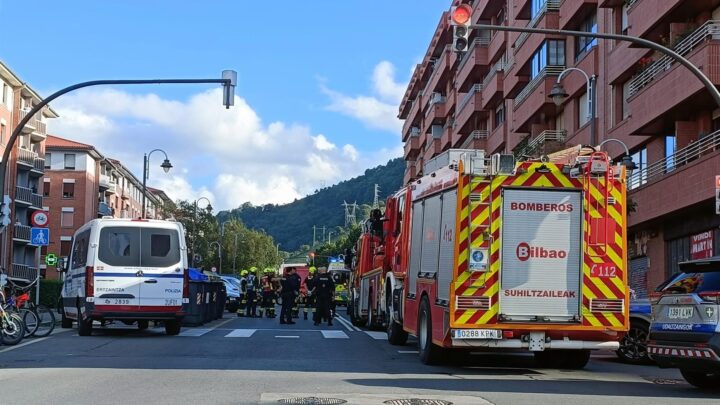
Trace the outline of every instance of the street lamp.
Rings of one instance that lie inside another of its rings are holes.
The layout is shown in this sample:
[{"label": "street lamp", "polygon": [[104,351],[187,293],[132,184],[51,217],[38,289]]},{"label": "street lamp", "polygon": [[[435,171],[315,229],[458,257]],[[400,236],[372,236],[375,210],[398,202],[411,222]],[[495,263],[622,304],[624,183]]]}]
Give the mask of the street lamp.
[{"label": "street lamp", "polygon": [[562,105],[565,100],[569,95],[564,88],[561,83],[562,78],[573,71],[579,72],[585,77],[586,81],[587,107],[588,112],[587,116],[591,124],[590,144],[594,146],[597,142],[596,129],[596,75],[589,76],[586,72],[578,68],[570,67],[562,71],[558,76],[556,82],[548,95],[558,107]]},{"label": "street lamp", "polygon": [[155,152],[161,152],[165,155],[165,159],[160,166],[166,174],[173,167],[168,158],[167,154],[164,150],[160,149],[155,149],[144,155],[143,180],[142,212],[142,218],[145,219],[146,209],[146,200],[147,188],[146,183],[149,176],[149,162],[151,155]]},{"label": "street lamp", "polygon": [[626,144],[622,141],[618,139],[614,138],[608,138],[598,145],[598,150],[602,150],[602,146],[609,142],[616,142],[622,145],[625,151],[625,155],[621,159],[621,165],[623,166],[630,172],[637,169],[637,166],[630,155],[629,149]]},{"label": "street lamp", "polygon": [[[142,79],[100,80],[88,81],[75,84],[59,90],[42,100],[31,109],[20,121],[14,129],[8,140],[0,161],[0,190],[5,190],[5,181],[10,152],[14,150],[14,144],[24,128],[33,117],[52,101],[65,94],[82,88],[103,85],[125,85],[148,84],[197,84],[202,83],[206,84],[213,83],[221,84],[223,87],[223,104],[227,109],[234,104],[234,94],[237,83],[237,72],[230,70],[224,70],[219,79]],[[0,226],[0,230],[5,227]]]},{"label": "street lamp", "polygon": [[[208,204],[207,203],[206,209],[212,211],[212,206],[210,200],[206,197],[201,197],[193,202],[194,207],[193,218],[193,228],[196,234],[197,232],[197,218],[198,204],[202,199],[206,200]],[[194,253],[195,237],[193,237],[192,240],[190,257],[193,265],[194,265]]]},{"label": "street lamp", "polygon": [[217,245],[218,253],[219,257],[219,261],[218,274],[222,274],[222,249],[221,245],[219,241],[215,241],[211,243],[210,242],[210,246]]}]

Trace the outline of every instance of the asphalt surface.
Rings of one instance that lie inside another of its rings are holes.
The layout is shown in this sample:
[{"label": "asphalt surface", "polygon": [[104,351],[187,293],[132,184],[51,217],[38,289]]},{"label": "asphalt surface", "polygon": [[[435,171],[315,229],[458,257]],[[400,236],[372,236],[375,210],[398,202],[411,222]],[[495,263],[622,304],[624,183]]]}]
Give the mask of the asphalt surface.
[{"label": "asphalt surface", "polygon": [[277,319],[246,319],[227,314],[225,318],[197,328],[183,328],[182,336],[167,337],[161,327],[140,331],[133,327],[115,325],[95,330],[91,337],[79,337],[76,330],[61,330],[47,338],[28,340],[15,347],[0,346],[0,403],[50,404],[145,403],[168,404],[186,403],[243,404],[276,404],[283,399],[308,397],[342,399],[348,404],[381,404],[388,400],[410,398],[444,400],[456,404],[536,404],[541,403],[586,404],[720,404],[720,391],[705,392],[685,384],[677,370],[663,370],[653,366],[633,366],[620,363],[612,353],[597,353],[583,371],[566,371],[537,368],[531,356],[520,354],[493,355],[483,354],[472,355],[445,366],[425,366],[419,362],[414,341],[403,347],[389,346],[383,333],[359,330],[337,319],[333,327],[312,325],[312,321],[297,320],[296,325],[280,325]]}]

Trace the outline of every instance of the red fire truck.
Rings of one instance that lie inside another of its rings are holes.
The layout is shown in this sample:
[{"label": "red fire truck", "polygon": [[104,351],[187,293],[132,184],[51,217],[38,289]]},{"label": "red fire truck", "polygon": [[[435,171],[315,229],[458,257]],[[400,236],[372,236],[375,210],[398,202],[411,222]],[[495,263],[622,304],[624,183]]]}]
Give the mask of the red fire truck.
[{"label": "red fire truck", "polygon": [[603,349],[616,350],[629,325],[626,256],[626,175],[624,166],[613,164],[603,151],[568,157],[568,152],[538,161],[516,162],[512,155],[495,155],[488,157],[481,150],[450,150],[425,164],[425,174],[388,199],[385,214],[379,221],[368,225],[358,243],[358,254],[352,274],[350,316],[356,324],[368,323],[372,327],[386,326],[390,344],[405,344],[408,333],[417,336],[421,361],[429,364],[438,362],[451,350],[527,350],[533,352],[541,365],[564,368],[583,368],[592,350]]}]

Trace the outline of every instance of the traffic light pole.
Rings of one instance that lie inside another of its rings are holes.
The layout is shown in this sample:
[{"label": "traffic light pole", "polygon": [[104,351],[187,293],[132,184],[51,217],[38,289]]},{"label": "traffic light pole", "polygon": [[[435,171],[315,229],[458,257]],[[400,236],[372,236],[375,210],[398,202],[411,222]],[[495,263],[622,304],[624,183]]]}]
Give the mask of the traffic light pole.
[{"label": "traffic light pole", "polygon": [[485,24],[473,24],[469,26],[472,29],[494,31],[492,30],[501,31],[525,33],[553,35],[577,37],[586,37],[602,39],[609,39],[633,43],[662,53],[674,59],[691,71],[704,85],[711,95],[718,106],[720,106],[720,92],[711,81],[700,69],[687,59],[673,50],[654,42],[642,38],[626,35],[565,30],[505,26]]},{"label": "traffic light pole", "polygon": [[151,79],[129,80],[98,80],[79,83],[62,89],[43,99],[30,110],[14,129],[8,141],[0,162],[0,190],[5,193],[6,184],[5,183],[9,157],[14,145],[22,130],[29,121],[48,104],[59,97],[70,92],[83,88],[102,85],[127,85],[150,84],[206,84],[215,83],[222,84],[225,89],[224,94],[224,103],[227,109],[232,105],[234,94],[234,88],[236,84],[236,77],[226,73],[231,71],[223,71],[223,78],[217,79]]}]

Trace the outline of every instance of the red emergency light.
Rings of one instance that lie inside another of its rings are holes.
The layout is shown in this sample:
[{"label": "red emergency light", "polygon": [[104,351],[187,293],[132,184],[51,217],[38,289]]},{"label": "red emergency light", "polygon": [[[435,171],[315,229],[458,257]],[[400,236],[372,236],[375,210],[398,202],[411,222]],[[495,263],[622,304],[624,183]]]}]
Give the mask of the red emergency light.
[{"label": "red emergency light", "polygon": [[451,18],[455,25],[462,25],[464,26],[469,24],[471,19],[472,12],[472,8],[467,4],[464,4],[454,7],[451,13]]}]

